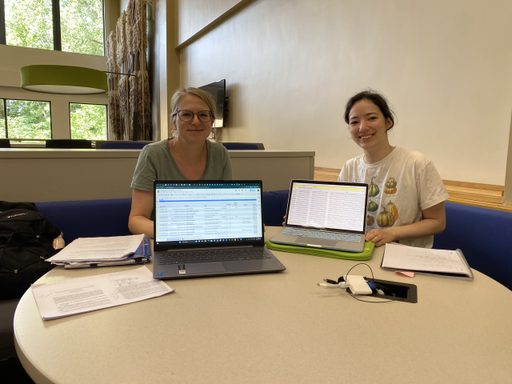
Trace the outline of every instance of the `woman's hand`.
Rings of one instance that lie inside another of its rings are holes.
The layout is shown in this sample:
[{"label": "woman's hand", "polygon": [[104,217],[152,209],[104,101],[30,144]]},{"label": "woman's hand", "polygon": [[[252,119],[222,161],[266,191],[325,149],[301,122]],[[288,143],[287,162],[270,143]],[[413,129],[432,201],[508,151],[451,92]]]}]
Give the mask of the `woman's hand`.
[{"label": "woman's hand", "polygon": [[380,246],[390,242],[392,242],[396,240],[393,228],[388,228],[384,229],[373,229],[369,231],[366,235],[365,240],[373,242],[376,246]]}]

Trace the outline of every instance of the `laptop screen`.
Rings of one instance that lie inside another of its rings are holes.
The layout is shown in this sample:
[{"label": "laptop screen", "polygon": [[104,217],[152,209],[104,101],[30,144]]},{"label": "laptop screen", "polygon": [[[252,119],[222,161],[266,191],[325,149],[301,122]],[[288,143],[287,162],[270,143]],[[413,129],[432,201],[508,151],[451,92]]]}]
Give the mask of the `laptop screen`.
[{"label": "laptop screen", "polygon": [[155,249],[174,247],[204,247],[234,245],[263,245],[262,194],[262,181],[165,181],[159,180],[154,182],[154,200],[155,218],[154,222],[155,236]]},{"label": "laptop screen", "polygon": [[364,233],[366,220],[367,189],[369,185],[361,183],[347,183],[293,180],[288,204],[287,220],[286,224],[291,226],[308,227]]}]

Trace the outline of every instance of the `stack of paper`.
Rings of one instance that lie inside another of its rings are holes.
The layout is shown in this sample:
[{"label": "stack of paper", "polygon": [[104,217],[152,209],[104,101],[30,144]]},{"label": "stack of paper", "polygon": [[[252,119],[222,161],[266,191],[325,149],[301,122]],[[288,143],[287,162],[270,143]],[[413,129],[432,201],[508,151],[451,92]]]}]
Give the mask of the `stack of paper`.
[{"label": "stack of paper", "polygon": [[148,261],[150,257],[150,248],[149,239],[142,234],[136,235],[104,237],[85,237],[76,239],[53,256],[46,260],[55,265],[63,266],[66,268],[76,268],[95,267],[143,263]]}]

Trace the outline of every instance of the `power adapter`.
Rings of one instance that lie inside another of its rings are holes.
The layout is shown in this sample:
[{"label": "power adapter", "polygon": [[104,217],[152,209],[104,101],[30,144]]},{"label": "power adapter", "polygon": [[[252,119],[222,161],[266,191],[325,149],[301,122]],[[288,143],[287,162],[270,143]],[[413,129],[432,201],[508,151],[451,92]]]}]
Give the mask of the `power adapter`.
[{"label": "power adapter", "polygon": [[363,276],[355,275],[347,275],[346,278],[346,282],[351,293],[355,295],[370,295],[373,293],[372,290]]}]

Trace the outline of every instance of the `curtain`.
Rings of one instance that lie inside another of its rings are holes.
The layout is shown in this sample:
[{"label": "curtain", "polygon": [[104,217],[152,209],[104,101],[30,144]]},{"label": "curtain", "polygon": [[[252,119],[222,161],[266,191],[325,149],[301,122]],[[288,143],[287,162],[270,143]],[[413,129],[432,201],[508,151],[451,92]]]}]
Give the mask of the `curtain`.
[{"label": "curtain", "polygon": [[152,0],[130,0],[126,9],[117,20],[116,27],[108,36],[107,45],[107,56],[108,98],[109,140],[152,140],[151,102],[147,58],[148,47],[147,8],[152,5]]}]

